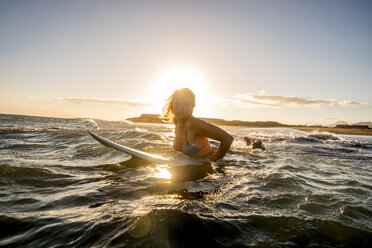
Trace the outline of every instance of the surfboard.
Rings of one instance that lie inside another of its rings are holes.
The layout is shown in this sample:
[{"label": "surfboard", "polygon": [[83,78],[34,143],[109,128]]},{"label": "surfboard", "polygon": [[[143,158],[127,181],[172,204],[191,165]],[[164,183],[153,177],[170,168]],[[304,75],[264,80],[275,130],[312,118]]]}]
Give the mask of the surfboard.
[{"label": "surfboard", "polygon": [[171,166],[198,166],[203,164],[206,163],[206,160],[194,159],[187,159],[173,160],[166,158],[162,156],[152,154],[141,151],[128,147],[124,146],[105,138],[90,131],[88,131],[91,136],[100,143],[107,147],[123,152],[134,157],[136,157],[147,161],[152,163],[163,164],[167,164]]}]

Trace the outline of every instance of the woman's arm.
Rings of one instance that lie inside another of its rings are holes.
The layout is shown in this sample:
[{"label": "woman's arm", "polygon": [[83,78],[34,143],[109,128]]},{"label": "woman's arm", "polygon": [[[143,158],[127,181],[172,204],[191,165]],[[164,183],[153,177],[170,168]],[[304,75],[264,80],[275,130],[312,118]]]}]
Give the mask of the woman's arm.
[{"label": "woman's arm", "polygon": [[216,126],[202,120],[196,118],[191,122],[191,127],[195,133],[202,136],[206,136],[207,137],[221,142],[215,154],[212,154],[212,158],[209,160],[214,161],[223,158],[229,149],[234,139],[232,136],[222,129]]}]

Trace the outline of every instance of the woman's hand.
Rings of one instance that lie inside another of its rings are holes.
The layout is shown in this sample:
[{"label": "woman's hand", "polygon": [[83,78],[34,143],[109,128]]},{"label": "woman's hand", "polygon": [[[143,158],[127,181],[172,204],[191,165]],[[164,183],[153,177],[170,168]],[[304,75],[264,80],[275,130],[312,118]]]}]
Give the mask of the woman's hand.
[{"label": "woman's hand", "polygon": [[224,157],[225,153],[226,154],[230,147],[234,139],[230,134],[226,133],[227,134],[224,138],[220,143],[220,144],[216,150],[216,151],[213,155],[210,160],[212,162],[216,161]]}]

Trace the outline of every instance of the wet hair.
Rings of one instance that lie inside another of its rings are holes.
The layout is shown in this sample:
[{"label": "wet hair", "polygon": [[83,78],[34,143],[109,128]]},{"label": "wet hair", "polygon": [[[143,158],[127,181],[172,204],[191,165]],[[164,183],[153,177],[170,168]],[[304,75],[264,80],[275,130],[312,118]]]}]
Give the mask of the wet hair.
[{"label": "wet hair", "polygon": [[194,108],[195,104],[195,95],[190,89],[186,88],[180,88],[182,89],[175,90],[173,94],[166,100],[167,102],[163,108],[162,111],[161,119],[167,122],[176,124],[176,121],[173,110],[173,103],[175,98],[180,95],[187,95],[191,97],[192,101],[192,105]]}]

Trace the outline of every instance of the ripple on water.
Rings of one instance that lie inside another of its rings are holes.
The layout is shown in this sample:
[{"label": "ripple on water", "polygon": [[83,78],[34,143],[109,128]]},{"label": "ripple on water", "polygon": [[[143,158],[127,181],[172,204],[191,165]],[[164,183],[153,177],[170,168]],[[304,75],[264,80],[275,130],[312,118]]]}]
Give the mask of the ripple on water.
[{"label": "ripple on water", "polygon": [[[311,134],[285,129],[228,129],[238,143],[234,147],[238,151],[229,153],[223,160],[208,166],[208,170],[199,171],[184,169],[173,170],[164,165],[157,165],[142,161],[104,147],[89,136],[87,129],[96,128],[102,135],[119,143],[173,158],[181,157],[172,147],[174,126],[162,125],[136,124],[85,119],[67,119],[20,117],[0,115],[0,246],[9,247],[154,247],[372,247],[371,200],[371,149],[372,139],[367,137],[351,139],[337,135]],[[249,156],[242,140],[245,135],[263,139],[267,148],[265,152],[254,152]]]}]

